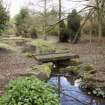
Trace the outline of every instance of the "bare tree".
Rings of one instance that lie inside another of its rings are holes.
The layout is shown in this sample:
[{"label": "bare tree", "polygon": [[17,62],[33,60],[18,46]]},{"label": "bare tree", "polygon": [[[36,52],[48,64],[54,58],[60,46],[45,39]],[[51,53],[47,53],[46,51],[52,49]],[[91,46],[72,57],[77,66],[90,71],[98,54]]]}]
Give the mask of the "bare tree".
[{"label": "bare tree", "polygon": [[46,41],[47,37],[46,33],[47,34],[46,32],[47,22],[47,0],[44,0],[44,22],[45,20],[44,25],[44,34],[45,36],[44,38]]},{"label": "bare tree", "polygon": [[104,14],[105,10],[105,0],[93,0],[95,1],[91,0],[90,1],[90,3],[93,2],[93,5],[89,5],[91,4],[87,5],[91,8],[91,6],[94,10],[94,14],[96,14],[97,21],[98,25],[98,34],[99,40],[101,40],[102,34],[103,33],[102,30],[103,28],[102,23],[105,17],[105,12]]},{"label": "bare tree", "polygon": [[[62,11],[61,6],[62,8],[61,4],[61,0],[59,0],[59,21],[61,21],[61,16],[62,18],[61,13]],[[59,41],[60,39],[60,29],[61,31],[60,22],[59,25],[59,33],[58,31],[59,35],[58,33],[59,37]]]}]

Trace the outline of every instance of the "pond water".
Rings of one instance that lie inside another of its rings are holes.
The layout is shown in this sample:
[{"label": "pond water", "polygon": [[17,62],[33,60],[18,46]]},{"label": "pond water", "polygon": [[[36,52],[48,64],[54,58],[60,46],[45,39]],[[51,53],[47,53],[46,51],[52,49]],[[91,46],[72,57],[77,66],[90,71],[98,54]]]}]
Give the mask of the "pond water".
[{"label": "pond water", "polygon": [[[79,80],[74,81],[76,80],[70,77],[66,77],[62,76],[60,78],[60,97],[61,105],[105,105],[105,99],[100,98],[91,96],[88,95],[79,88]],[[59,76],[53,76],[49,79],[48,83],[54,86],[58,87],[58,82],[59,84],[58,79],[59,81],[58,77]]]}]

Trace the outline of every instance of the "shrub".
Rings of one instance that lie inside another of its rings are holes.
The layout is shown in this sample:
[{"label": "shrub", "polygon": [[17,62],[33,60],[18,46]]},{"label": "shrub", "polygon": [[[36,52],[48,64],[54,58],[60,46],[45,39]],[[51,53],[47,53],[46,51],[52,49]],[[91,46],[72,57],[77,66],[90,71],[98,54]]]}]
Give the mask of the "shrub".
[{"label": "shrub", "polygon": [[0,105],[59,105],[59,102],[58,97],[55,91],[51,86],[44,82],[40,80],[35,77],[27,77],[23,78],[20,78],[16,80],[12,80],[9,84],[7,89],[5,93],[1,98],[0,101]]}]

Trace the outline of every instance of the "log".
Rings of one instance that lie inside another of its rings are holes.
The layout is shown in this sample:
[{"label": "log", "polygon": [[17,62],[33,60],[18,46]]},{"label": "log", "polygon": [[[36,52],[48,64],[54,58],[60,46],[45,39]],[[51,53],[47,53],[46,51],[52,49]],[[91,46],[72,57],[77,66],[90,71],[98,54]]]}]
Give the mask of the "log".
[{"label": "log", "polygon": [[52,62],[61,61],[68,60],[72,59],[79,58],[79,56],[74,54],[68,53],[56,53],[54,54],[39,55],[36,55],[35,58],[37,60],[40,62],[44,62],[42,63],[48,62]]}]

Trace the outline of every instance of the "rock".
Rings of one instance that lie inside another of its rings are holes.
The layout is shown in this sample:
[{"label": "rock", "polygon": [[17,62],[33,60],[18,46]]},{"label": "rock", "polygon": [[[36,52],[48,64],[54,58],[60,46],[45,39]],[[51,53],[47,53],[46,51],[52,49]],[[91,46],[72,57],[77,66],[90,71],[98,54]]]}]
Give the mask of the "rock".
[{"label": "rock", "polygon": [[61,72],[68,72],[69,74],[73,74],[78,75],[80,71],[80,66],[79,65],[77,66],[69,66],[65,68],[60,69]]},{"label": "rock", "polygon": [[[85,64],[87,65],[82,65],[82,73],[81,74],[82,78],[82,82],[81,87],[87,89],[91,90],[91,91],[94,95],[99,96],[105,97],[105,81],[104,77],[101,77],[100,79],[100,75],[99,77],[100,73],[97,74],[96,70],[95,65],[89,64]],[[98,74],[98,78],[97,76]]]},{"label": "rock", "polygon": [[70,61],[70,65],[73,66],[77,66],[81,64],[82,63],[78,60],[80,59],[71,59]]},{"label": "rock", "polygon": [[42,80],[46,80],[50,77],[52,66],[54,64],[50,63],[45,63],[45,64],[34,66],[36,67],[32,67],[33,73],[31,74],[33,74],[37,77]]},{"label": "rock", "polygon": [[96,69],[94,65],[90,64],[81,64],[80,67],[81,71],[80,69],[79,75],[84,78],[87,76],[89,77],[90,75],[94,75],[96,73]]}]

